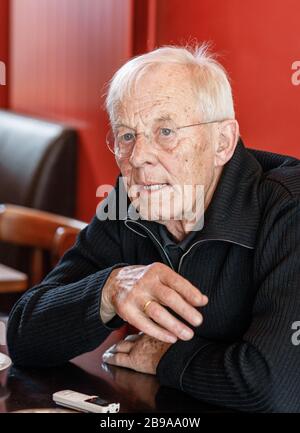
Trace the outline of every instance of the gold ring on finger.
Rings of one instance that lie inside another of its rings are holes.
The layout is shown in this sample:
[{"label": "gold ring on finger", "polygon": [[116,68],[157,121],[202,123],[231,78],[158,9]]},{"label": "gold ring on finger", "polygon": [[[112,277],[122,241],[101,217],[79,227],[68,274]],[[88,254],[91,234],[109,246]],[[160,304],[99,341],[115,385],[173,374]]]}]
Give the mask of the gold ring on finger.
[{"label": "gold ring on finger", "polygon": [[146,311],[146,310],[153,301],[151,300],[149,300],[145,302],[143,309],[143,313],[147,312]]}]

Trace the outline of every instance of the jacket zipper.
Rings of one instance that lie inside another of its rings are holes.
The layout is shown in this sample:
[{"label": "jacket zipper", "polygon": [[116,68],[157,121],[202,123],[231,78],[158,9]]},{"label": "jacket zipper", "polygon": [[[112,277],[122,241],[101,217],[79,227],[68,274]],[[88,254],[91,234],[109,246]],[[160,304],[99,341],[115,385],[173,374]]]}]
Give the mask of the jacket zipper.
[{"label": "jacket zipper", "polygon": [[[155,241],[166,258],[170,266],[173,270],[175,270],[171,261],[168,255],[164,249],[162,245],[153,233],[146,227],[136,221],[131,221],[131,222],[140,226],[149,233],[150,237],[152,237]],[[125,220],[125,225],[127,226],[126,222]]]},{"label": "jacket zipper", "polygon": [[[190,247],[181,257],[179,262],[178,269],[178,274],[180,274],[180,272],[182,265],[184,259],[197,244],[202,243],[208,241],[224,241],[239,245],[249,249],[253,249],[255,248],[237,242],[231,241],[233,240],[223,239],[214,238],[212,239],[204,239],[197,241],[193,244]],[[155,241],[165,256],[170,266],[173,270],[175,270],[173,265],[168,255],[160,242],[153,233],[148,228],[141,224],[136,221],[130,221],[133,223],[138,225],[142,227],[143,230],[146,230],[149,234]],[[128,227],[126,223],[128,221],[125,221],[125,225],[130,229],[134,231],[132,228]],[[142,236],[144,236],[143,235],[137,232],[135,233],[137,233]]]},{"label": "jacket zipper", "polygon": [[250,249],[254,249],[253,247],[247,246],[247,245],[232,241],[233,240],[223,239],[214,238],[210,239],[203,239],[196,242],[192,245],[190,247],[181,257],[179,263],[178,269],[178,273],[180,273],[180,270],[183,260],[185,257],[191,250],[195,245],[208,241],[223,241],[235,244]]}]

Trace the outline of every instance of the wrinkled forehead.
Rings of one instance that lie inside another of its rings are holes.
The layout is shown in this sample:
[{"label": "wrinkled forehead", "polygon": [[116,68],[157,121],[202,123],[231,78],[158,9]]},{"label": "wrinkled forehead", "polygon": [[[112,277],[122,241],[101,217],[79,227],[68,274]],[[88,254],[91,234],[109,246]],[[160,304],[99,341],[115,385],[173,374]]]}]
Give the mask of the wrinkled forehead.
[{"label": "wrinkled forehead", "polygon": [[197,95],[191,73],[188,68],[182,65],[161,65],[158,67],[152,68],[144,72],[132,85],[130,89],[124,93],[122,100],[117,104],[115,112],[115,123],[129,122],[146,124],[157,119],[169,119],[175,122],[188,121],[199,117],[199,108]]}]

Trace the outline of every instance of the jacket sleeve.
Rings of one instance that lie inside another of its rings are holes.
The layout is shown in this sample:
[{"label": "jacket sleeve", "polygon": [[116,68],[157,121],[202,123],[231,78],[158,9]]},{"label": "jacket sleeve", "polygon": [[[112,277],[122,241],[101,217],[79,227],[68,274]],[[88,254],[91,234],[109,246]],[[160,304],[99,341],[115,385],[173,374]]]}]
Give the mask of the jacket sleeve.
[{"label": "jacket sleeve", "polygon": [[111,271],[116,267],[127,266],[122,261],[119,243],[117,221],[100,221],[95,217],[91,223],[78,236],[75,245],[66,253],[58,264],[42,282],[25,293],[14,307],[9,317],[7,339],[10,354],[15,364],[23,366],[51,366],[63,363],[80,354],[94,349],[109,335],[111,331],[119,327],[125,322],[117,316],[104,325],[101,321],[100,313],[101,291]]},{"label": "jacket sleeve", "polygon": [[293,323],[300,320],[300,200],[289,199],[271,219],[271,223],[262,227],[258,242],[254,273],[258,288],[253,307],[251,324],[241,340],[231,344],[218,342],[195,336],[190,342],[178,341],[165,354],[160,361],[157,372],[161,384],[180,389],[196,398],[217,405],[248,412],[300,412],[300,348],[293,344]]}]

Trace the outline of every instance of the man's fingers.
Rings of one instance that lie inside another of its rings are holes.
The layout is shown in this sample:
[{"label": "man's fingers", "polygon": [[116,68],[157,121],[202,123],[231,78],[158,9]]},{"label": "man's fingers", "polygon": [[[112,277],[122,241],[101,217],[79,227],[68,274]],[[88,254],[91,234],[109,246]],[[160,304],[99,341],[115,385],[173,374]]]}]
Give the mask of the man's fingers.
[{"label": "man's fingers", "polygon": [[134,342],[132,341],[127,341],[123,340],[119,342],[116,345],[114,352],[116,352],[129,353],[132,348],[134,344]]},{"label": "man's fingers", "polygon": [[198,326],[202,323],[203,319],[202,315],[197,309],[192,307],[186,300],[182,298],[182,296],[173,290],[166,286],[162,286],[159,295],[159,300],[161,304],[169,307],[175,312],[192,325],[194,326]]},{"label": "man's fingers", "polygon": [[134,334],[128,335],[123,339],[126,341],[135,341],[141,337],[142,333],[142,332],[137,333],[139,334]]},{"label": "man's fingers", "polygon": [[133,335],[128,335],[122,340],[121,340],[117,343],[109,347],[106,351],[106,353],[111,353],[113,354],[118,352],[129,353],[133,346],[135,341],[140,338],[141,338],[141,334],[131,334]]},{"label": "man's fingers", "polygon": [[176,343],[177,339],[173,332],[169,332],[156,324],[148,317],[142,314],[140,312],[135,315],[134,321],[131,321],[131,324],[142,331],[143,333],[149,335],[147,336],[153,337],[163,342],[170,343]]},{"label": "man's fingers", "polygon": [[178,337],[182,340],[190,340],[194,334],[192,330],[181,322],[171,314],[163,307],[157,302],[153,301],[149,305],[145,313],[158,324],[162,326],[165,329],[167,329]]},{"label": "man's fingers", "polygon": [[119,353],[112,353],[107,351],[103,354],[102,358],[105,363],[112,365],[129,368],[132,368],[130,360],[130,356],[126,353],[117,352]]},{"label": "man's fingers", "polygon": [[168,286],[176,291],[192,305],[199,306],[203,306],[207,304],[208,300],[207,296],[202,294],[199,289],[194,286],[187,280],[183,277],[171,269],[166,267],[164,272],[158,273],[160,279],[163,284]]}]

